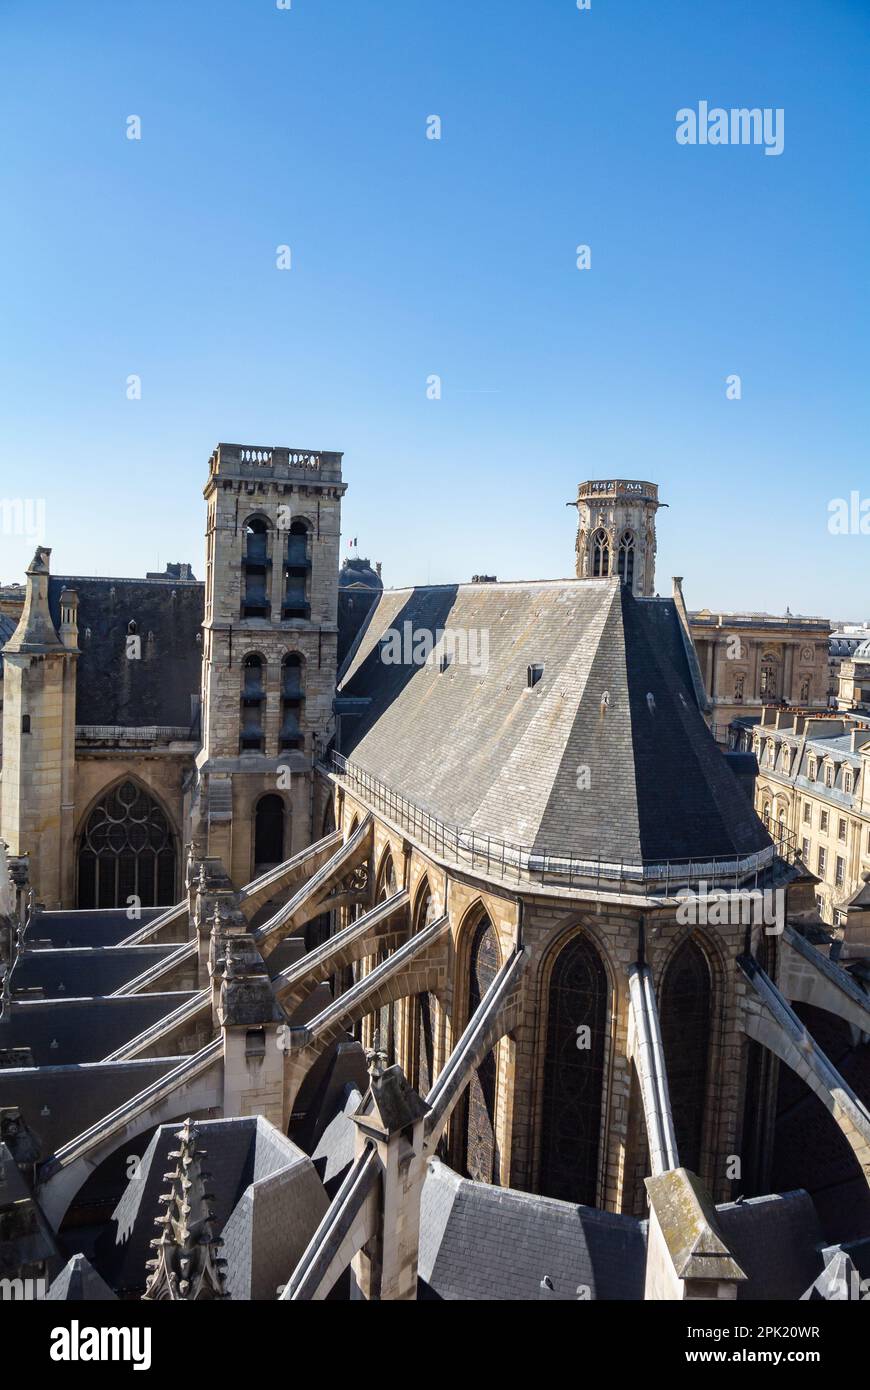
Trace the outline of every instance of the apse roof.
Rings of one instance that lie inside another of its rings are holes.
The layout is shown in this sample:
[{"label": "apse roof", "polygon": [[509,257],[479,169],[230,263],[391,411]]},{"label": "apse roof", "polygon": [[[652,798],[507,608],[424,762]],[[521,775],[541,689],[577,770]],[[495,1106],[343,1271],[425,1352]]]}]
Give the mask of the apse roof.
[{"label": "apse roof", "polygon": [[[697,705],[680,617],[672,600],[635,599],[615,580],[561,581],[393,589],[380,595],[339,687],[339,707],[362,712],[342,717],[341,753],[444,822],[548,853],[560,852],[634,864],[642,860],[754,853],[770,842],[709,732]],[[463,634],[469,658],[416,665],[408,659],[416,633],[448,629],[460,635],[454,647],[461,659]],[[529,667],[542,667],[540,679],[529,689]],[[392,663],[400,648],[384,643],[396,632],[403,659]]]}]

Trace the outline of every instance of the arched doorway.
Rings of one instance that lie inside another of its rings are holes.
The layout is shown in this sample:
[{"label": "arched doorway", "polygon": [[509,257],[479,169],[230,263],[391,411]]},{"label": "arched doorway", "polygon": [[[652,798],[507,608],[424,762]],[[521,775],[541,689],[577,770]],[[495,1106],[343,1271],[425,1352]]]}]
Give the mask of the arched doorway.
[{"label": "arched doorway", "polygon": [[284,859],[284,804],[282,798],[276,794],[269,794],[261,798],[257,804],[255,814],[255,868],[282,863]]},{"label": "arched doorway", "polygon": [[[469,1178],[486,1183],[499,1183],[500,1165],[496,1132],[497,1052],[494,1048],[473,1073],[466,1096],[463,1153],[464,1171]],[[470,1020],[497,974],[500,962],[496,932],[488,917],[484,916],[476,928],[470,950],[467,1018]]]},{"label": "arched doorway", "polygon": [[164,906],[176,902],[176,851],[175,838],[167,816],[155,799],[137,782],[127,779],[108,792],[90,811],[79,840],[77,901],[79,909],[127,907],[130,896],[137,897],[141,906]]},{"label": "arched doorway", "polygon": [[596,948],[585,935],[577,934],[560,950],[551,970],[548,991],[541,1141],[540,1194],[584,1205],[595,1205],[597,1194],[608,991],[606,972]]},{"label": "arched doorway", "polygon": [[700,1172],[710,1032],[711,988],[710,970],[704,953],[694,940],[687,938],[677,950],[666,969],[660,999],[661,1029],[677,1147],[681,1165],[696,1173]]}]

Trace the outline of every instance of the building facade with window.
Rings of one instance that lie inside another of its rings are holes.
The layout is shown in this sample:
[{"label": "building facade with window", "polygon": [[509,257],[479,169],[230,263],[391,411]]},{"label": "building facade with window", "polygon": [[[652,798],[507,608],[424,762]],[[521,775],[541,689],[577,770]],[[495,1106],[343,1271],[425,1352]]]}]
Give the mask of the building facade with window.
[{"label": "building facade with window", "polygon": [[759,715],[764,707],[786,704],[802,708],[824,710],[832,704],[829,691],[829,654],[830,622],[824,618],[716,613],[703,609],[689,613],[691,631],[711,709],[711,717],[719,742],[725,742],[727,728],[735,718]]},{"label": "building facade with window", "polygon": [[46,907],[143,907],[175,903],[183,893],[184,845],[195,839],[204,852],[221,858],[236,881],[249,881],[257,868],[282,861],[316,837],[326,792],[312,770],[332,736],[337,657],[341,455],[283,448],[257,449],[221,443],[210,458],[206,489],[206,578],[199,583],[186,563],[140,580],[51,575],[49,549],[38,548],[17,602],[8,596],[3,617],[3,702],[0,834],[14,854],[29,854],[33,888]]},{"label": "building facade with window", "polygon": [[749,738],[758,763],[755,807],[765,826],[790,831],[806,866],[819,880],[816,891],[821,918],[835,929],[847,926],[849,901],[861,889],[870,870],[870,722],[831,715],[824,716],[780,710],[764,710],[761,722],[743,736]]}]

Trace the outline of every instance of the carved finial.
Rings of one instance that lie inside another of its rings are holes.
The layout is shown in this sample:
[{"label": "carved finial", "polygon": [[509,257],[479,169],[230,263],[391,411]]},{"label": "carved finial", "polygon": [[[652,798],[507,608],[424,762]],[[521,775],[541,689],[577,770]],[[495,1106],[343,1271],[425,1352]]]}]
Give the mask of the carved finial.
[{"label": "carved finial", "polygon": [[143,1299],[147,1301],[171,1300],[180,1302],[225,1299],[225,1260],[217,1253],[223,1242],[213,1231],[214,1214],[210,1205],[213,1198],[204,1185],[208,1175],[199,1165],[206,1152],[196,1147],[197,1129],[187,1117],[178,1132],[179,1148],[170,1152],[169,1158],[176,1161],[174,1169],[165,1175],[170,1190],[159,1199],[165,1210],[154,1219],[161,1233],[150,1245],[158,1253],[146,1266],[150,1271]]},{"label": "carved finial", "polygon": [[374,1035],[372,1048],[366,1050],[366,1060],[370,1077],[374,1080],[378,1080],[383,1075],[389,1055],[382,1049],[380,1029]]}]

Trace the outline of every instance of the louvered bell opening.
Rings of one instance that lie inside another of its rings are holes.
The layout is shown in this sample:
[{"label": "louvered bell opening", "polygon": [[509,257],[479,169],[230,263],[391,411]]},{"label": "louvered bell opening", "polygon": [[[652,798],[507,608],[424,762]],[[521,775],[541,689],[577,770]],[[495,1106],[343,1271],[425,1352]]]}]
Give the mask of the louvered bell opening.
[{"label": "louvered bell opening", "polygon": [[243,615],[247,617],[260,616],[269,616],[270,606],[267,596],[264,578],[257,576],[248,576],[243,607]]},{"label": "louvered bell opening", "polygon": [[265,533],[252,533],[248,535],[245,556],[246,566],[265,567],[267,560],[267,537]]},{"label": "louvered bell opening", "polygon": [[309,606],[306,601],[304,583],[300,584],[290,580],[285,594],[283,606],[283,613],[285,617],[309,617]]},{"label": "louvered bell opening", "polygon": [[301,711],[301,703],[294,701],[284,701],[283,718],[279,735],[280,747],[283,750],[299,749],[303,746],[302,733],[300,725]]},{"label": "louvered bell opening", "polygon": [[241,751],[262,751],[263,745],[263,734],[260,716],[259,707],[255,705],[250,707],[243,707],[243,711],[241,735]]},{"label": "louvered bell opening", "polygon": [[303,537],[290,536],[288,543],[286,564],[288,568],[303,569],[309,567],[310,563],[308,553],[307,540]]}]

